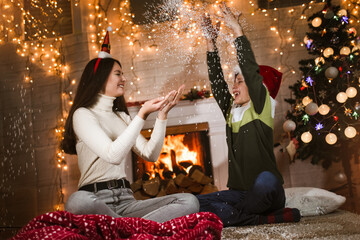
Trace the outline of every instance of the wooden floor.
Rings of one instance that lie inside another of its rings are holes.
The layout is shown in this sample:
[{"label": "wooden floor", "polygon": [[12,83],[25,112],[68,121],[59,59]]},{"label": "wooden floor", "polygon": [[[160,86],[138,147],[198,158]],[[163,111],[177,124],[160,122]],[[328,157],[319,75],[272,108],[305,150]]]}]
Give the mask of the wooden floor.
[{"label": "wooden floor", "polygon": [[351,163],[351,172],[352,178],[351,176],[353,186],[352,187],[352,196],[350,195],[351,193],[348,185],[347,184],[340,188],[333,191],[336,193],[346,197],[346,201],[344,205],[339,208],[345,210],[355,213],[360,214],[360,163],[355,163],[357,162],[353,161]]}]

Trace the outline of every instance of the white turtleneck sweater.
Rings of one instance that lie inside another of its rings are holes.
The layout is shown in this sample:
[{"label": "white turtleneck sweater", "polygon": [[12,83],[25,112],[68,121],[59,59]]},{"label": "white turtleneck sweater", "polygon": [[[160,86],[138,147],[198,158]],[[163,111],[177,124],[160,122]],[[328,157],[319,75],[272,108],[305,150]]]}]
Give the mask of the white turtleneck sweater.
[{"label": "white turtleneck sweater", "polygon": [[125,159],[129,152],[132,150],[144,159],[150,161],[155,162],[159,157],[164,141],[167,120],[156,119],[155,125],[150,140],[146,140],[140,133],[145,121],[137,115],[132,121],[130,116],[123,112],[114,113],[112,109],[115,98],[99,94],[97,103],[92,108],[80,108],[75,111],[73,117],[73,127],[77,138],[76,149],[78,157],[78,163],[81,174],[78,186],[79,188],[88,184],[122,178],[126,176],[125,171]]}]

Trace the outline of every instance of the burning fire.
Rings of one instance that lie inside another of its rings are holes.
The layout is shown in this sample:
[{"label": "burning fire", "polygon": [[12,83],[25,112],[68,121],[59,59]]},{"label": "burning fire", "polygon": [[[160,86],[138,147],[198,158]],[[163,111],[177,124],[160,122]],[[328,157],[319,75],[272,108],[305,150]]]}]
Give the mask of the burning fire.
[{"label": "burning fire", "polygon": [[[157,162],[153,163],[151,167],[147,164],[145,171],[151,174],[150,178],[154,178],[156,173],[159,173],[162,178],[165,171],[174,171],[174,167],[180,168],[184,170],[188,173],[192,165],[200,164],[200,160],[197,151],[190,151],[188,147],[184,144],[184,140],[185,134],[179,134],[177,135],[167,135],[165,139],[163,147],[159,158]],[[197,146],[196,144],[193,146]]]},{"label": "burning fire", "polygon": [[180,134],[173,136],[169,135],[165,138],[165,142],[162,149],[162,153],[168,153],[165,157],[160,156],[159,160],[168,166],[169,170],[173,170],[171,155],[171,150],[175,151],[176,157],[176,163],[178,164],[183,161],[190,161],[193,163],[191,164],[196,164],[198,160],[197,153],[197,152],[188,150],[188,147],[183,144],[183,140],[185,136],[185,134]]}]

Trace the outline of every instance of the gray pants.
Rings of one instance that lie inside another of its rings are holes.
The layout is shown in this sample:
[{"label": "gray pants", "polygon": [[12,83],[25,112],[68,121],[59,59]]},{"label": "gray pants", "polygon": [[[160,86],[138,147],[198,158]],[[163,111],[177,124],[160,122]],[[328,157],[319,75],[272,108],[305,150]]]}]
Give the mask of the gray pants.
[{"label": "gray pants", "polygon": [[137,200],[134,198],[132,190],[127,188],[119,188],[115,189],[107,189],[101,190],[95,193],[86,191],[78,191],[72,194],[67,201],[64,209],[74,214],[100,214],[107,215],[118,218],[119,217],[138,217],[159,222],[164,222],[171,219],[198,212],[199,210],[199,203],[196,197],[192,194],[184,193],[175,194],[144,200]]}]

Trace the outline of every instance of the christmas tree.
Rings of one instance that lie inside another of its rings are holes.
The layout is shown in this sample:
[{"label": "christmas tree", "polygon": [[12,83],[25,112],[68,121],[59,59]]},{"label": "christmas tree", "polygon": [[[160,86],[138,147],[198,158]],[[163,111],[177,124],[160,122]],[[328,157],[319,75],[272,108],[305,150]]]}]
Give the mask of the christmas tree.
[{"label": "christmas tree", "polygon": [[349,13],[338,6],[332,6],[329,0],[323,9],[308,18],[310,31],[306,35],[304,39],[305,45],[309,54],[315,57],[299,61],[302,78],[289,87],[293,94],[291,99],[285,99],[291,106],[291,110],[287,114],[283,127],[285,131],[289,133],[292,138],[293,150],[296,144],[296,158],[305,159],[310,158],[313,164],[322,164],[323,168],[328,168],[332,162],[345,161],[349,162],[352,158],[358,159],[360,148],[358,132],[359,128],[360,98],[358,93],[360,77],[359,40],[356,36],[356,29],[352,27]]}]

